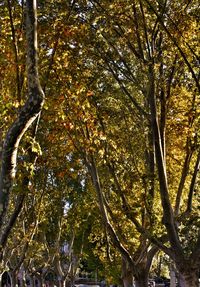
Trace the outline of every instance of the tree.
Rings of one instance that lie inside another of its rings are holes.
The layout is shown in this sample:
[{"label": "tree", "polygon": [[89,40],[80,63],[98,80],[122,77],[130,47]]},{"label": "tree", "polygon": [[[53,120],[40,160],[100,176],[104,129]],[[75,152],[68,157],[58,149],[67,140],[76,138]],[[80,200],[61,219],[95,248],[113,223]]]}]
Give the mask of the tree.
[{"label": "tree", "polygon": [[[89,191],[93,197],[87,200],[91,203],[98,202],[107,249],[109,256],[109,246],[118,250],[115,262],[124,261],[123,267],[124,283],[135,276],[138,286],[146,286],[151,261],[159,247],[175,262],[183,281],[183,286],[196,286],[199,266],[198,203],[198,192],[199,142],[198,136],[199,126],[199,100],[196,93],[199,88],[198,79],[197,55],[198,43],[196,35],[198,6],[196,1],[190,1],[182,6],[178,3],[143,1],[81,1],[61,2],[43,1],[39,2],[39,19],[41,36],[40,53],[40,68],[42,72],[42,85],[48,97],[40,124],[40,142],[44,152],[35,169],[37,190],[41,190],[40,183],[44,180],[45,186],[49,186],[48,180],[52,179],[52,196],[45,195],[47,215],[51,213],[53,220],[45,226],[51,227],[54,234],[59,229],[55,222],[54,216],[62,217],[62,213],[56,213],[55,206],[59,205],[60,200],[66,200],[64,189],[77,183],[76,177],[80,179],[83,187],[90,173],[91,179]],[[13,54],[15,58],[12,72],[7,71],[5,81],[11,77],[20,78],[20,56],[17,52],[16,41],[18,34],[12,32]],[[75,187],[66,197],[74,202]],[[11,158],[6,158],[6,145],[4,145],[3,159],[8,163]],[[9,5],[10,24],[12,28],[12,10]],[[18,131],[15,143],[23,134]],[[57,243],[59,239],[58,233],[53,237]],[[10,114],[11,107],[8,105],[6,115]],[[30,139],[30,144],[35,148],[35,142]],[[41,108],[40,104],[35,116],[36,118]],[[5,203],[3,213],[6,213],[7,207]],[[76,197],[83,198],[81,192]],[[20,11],[18,2],[16,12]],[[7,90],[12,90],[10,84]]]},{"label": "tree", "polygon": [[[90,25],[93,41],[90,47],[90,52],[104,69],[104,73],[112,75],[125,95],[133,104],[140,119],[136,122],[138,126],[145,122],[149,138],[149,144],[147,148],[148,162],[146,161],[148,173],[146,180],[153,192],[159,191],[161,201],[163,209],[163,222],[166,229],[171,247],[169,248],[145,230],[137,220],[133,213],[134,209],[124,196],[120,194],[121,200],[126,207],[125,214],[136,225],[137,229],[166,252],[176,263],[177,267],[182,275],[185,286],[197,286],[199,265],[199,234],[194,240],[194,245],[188,242],[191,248],[189,254],[182,242],[182,233],[178,225],[183,223],[182,216],[176,216],[180,206],[180,197],[182,201],[182,215],[187,215],[183,212],[187,204],[184,206],[183,186],[188,190],[188,204],[192,202],[190,195],[194,195],[194,186],[197,176],[196,168],[199,164],[198,147],[196,140],[198,129],[198,113],[196,109],[198,102],[196,94],[199,88],[198,79],[198,72],[196,67],[197,43],[194,34],[188,25],[188,21],[193,23],[193,29],[197,28],[195,12],[197,7],[195,2],[193,7],[184,6],[178,15],[178,5],[171,5],[163,2],[154,7],[150,1],[146,1],[147,5],[141,1],[124,4],[120,1],[110,3],[91,1],[87,8],[83,9],[81,0],[79,9],[85,11],[86,16],[81,15],[82,25]],[[170,117],[171,111],[178,108],[171,105],[180,84],[181,103],[185,106],[188,100],[187,113],[193,112],[192,120],[182,113],[187,133],[183,134],[181,151],[182,170],[177,166],[176,172],[180,179],[180,183],[176,199],[174,188],[177,181],[166,172],[172,168],[169,158],[173,157],[177,151],[169,148],[172,142],[176,145],[180,139],[169,137],[172,122],[168,121],[169,117],[177,127],[179,119]],[[97,172],[98,160],[89,153],[88,168],[93,176],[94,185],[99,185],[99,178]],[[106,222],[108,222],[104,205],[104,200],[99,192],[102,213]],[[174,16],[182,17],[182,22],[176,23],[175,18],[171,19],[168,11],[174,11]],[[186,180],[187,174],[194,169],[193,177]],[[90,132],[86,126],[87,140],[92,139]],[[198,207],[193,203],[193,208],[195,215]],[[172,210],[176,200],[176,211]],[[192,212],[188,212],[188,216],[193,218]],[[184,146],[186,146],[186,157],[183,156],[185,152]],[[188,96],[186,101],[184,90]],[[191,46],[187,40],[192,40]],[[197,221],[193,222],[197,228]],[[168,177],[171,181],[168,186]],[[122,253],[126,250],[120,249]],[[180,71],[183,72],[180,78]],[[134,26],[129,23],[134,23]],[[192,88],[193,83],[195,88]]]},{"label": "tree", "polygon": [[19,114],[7,132],[4,142],[2,154],[1,176],[0,179],[0,227],[2,227],[8,209],[10,192],[11,192],[15,176],[16,171],[17,159],[17,154],[19,146],[20,141],[26,131],[30,126],[33,122],[33,121],[37,119],[42,107],[44,100],[44,95],[40,85],[38,73],[37,36],[37,29],[36,6],[36,1],[27,1],[26,4],[26,27],[27,49],[27,72],[28,94],[28,98],[26,102],[20,111]]}]

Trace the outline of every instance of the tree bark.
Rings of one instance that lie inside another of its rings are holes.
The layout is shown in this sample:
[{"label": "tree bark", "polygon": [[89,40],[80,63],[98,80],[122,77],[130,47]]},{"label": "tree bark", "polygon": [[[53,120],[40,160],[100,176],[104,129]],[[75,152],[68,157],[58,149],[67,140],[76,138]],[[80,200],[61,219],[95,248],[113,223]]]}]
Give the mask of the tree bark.
[{"label": "tree bark", "polygon": [[129,287],[133,286],[133,273],[130,267],[129,268],[129,264],[127,264],[126,259],[125,260],[122,256],[122,276],[123,286],[125,287]]},{"label": "tree bark", "polygon": [[179,281],[180,287],[199,287],[199,275],[198,277],[199,273],[198,270],[192,270],[192,268],[189,269],[179,274]]},{"label": "tree bark", "polygon": [[[137,265],[139,266],[137,266],[138,272],[136,277],[135,275],[135,286],[138,287],[148,287],[148,281],[149,271],[150,265],[148,269],[148,265],[145,259],[144,260],[144,261]],[[151,261],[152,263],[152,260]]]},{"label": "tree bark", "polygon": [[133,286],[133,275],[131,274],[127,274],[123,277],[122,281],[123,279],[123,286],[125,287],[129,287]]},{"label": "tree bark", "polygon": [[147,278],[149,277],[145,278],[147,277],[142,277],[141,275],[141,277],[135,280],[135,287],[148,287],[148,279]]}]

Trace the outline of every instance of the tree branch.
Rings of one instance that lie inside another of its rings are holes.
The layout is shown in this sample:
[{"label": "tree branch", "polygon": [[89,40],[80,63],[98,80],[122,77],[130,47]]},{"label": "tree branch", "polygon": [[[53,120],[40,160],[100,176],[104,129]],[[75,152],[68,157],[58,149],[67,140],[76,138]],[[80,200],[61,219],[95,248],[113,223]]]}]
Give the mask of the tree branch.
[{"label": "tree branch", "polygon": [[192,179],[190,186],[189,195],[188,194],[187,208],[186,212],[191,212],[192,210],[192,200],[195,189],[195,185],[196,181],[200,166],[200,151],[197,156],[197,158],[193,174]]},{"label": "tree branch", "polygon": [[104,201],[103,197],[100,183],[98,175],[97,168],[93,157],[92,155],[90,160],[89,160],[86,158],[85,160],[92,179],[92,181],[96,190],[98,198],[99,206],[104,224],[106,228],[112,239],[113,243],[115,246],[119,251],[123,257],[125,257],[130,266],[134,266],[133,260],[131,256],[124,246],[121,243],[115,231],[108,218],[108,217],[105,205],[104,206]]},{"label": "tree branch", "polygon": [[195,82],[197,88],[200,93],[200,86],[198,78],[195,73],[194,70],[189,62],[185,53],[178,43],[177,41],[168,29],[164,23],[162,18],[160,16],[156,10],[150,2],[149,0],[145,0],[145,1],[152,10],[157,17],[157,18],[159,22],[163,28],[164,30],[172,41],[178,50],[182,57],[188,68],[188,69],[192,75],[193,78]]}]

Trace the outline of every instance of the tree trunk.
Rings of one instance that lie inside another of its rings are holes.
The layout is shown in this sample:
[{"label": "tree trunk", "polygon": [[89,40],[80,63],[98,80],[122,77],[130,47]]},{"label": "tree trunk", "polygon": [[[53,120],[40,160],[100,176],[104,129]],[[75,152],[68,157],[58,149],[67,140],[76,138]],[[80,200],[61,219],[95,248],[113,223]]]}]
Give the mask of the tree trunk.
[{"label": "tree trunk", "polygon": [[126,276],[128,277],[124,277],[123,280],[123,286],[126,287],[132,287],[133,285],[133,277],[132,276],[130,277]]},{"label": "tree trunk", "polygon": [[141,278],[137,280],[135,280],[135,287],[148,287],[148,280],[145,279],[145,278]]},{"label": "tree trunk", "polygon": [[3,273],[0,273],[0,287],[2,286],[2,277]]},{"label": "tree trunk", "polygon": [[171,264],[170,269],[170,287],[176,287],[176,274],[175,269],[173,264]]},{"label": "tree trunk", "polygon": [[184,272],[183,272],[179,274],[179,281],[180,287],[199,287],[199,278],[198,280],[199,276],[198,271],[194,270],[189,270]]},{"label": "tree trunk", "polygon": [[122,276],[123,286],[125,287],[129,287],[134,286],[133,283],[133,277],[135,277],[135,286],[138,287],[148,287],[148,282],[149,264],[147,264],[147,261],[144,261],[135,266],[134,270],[138,272],[135,275],[133,272],[131,268],[127,263],[126,260],[122,259]]},{"label": "tree trunk", "polygon": [[16,287],[17,285],[17,277],[16,272],[9,272],[10,277],[11,281],[11,287]]},{"label": "tree trunk", "polygon": [[64,282],[63,280],[63,285],[61,286],[66,287],[71,287],[71,279],[70,281],[67,277]]},{"label": "tree trunk", "polygon": [[135,287],[148,287],[148,271],[144,269],[141,269],[137,276],[135,278]]},{"label": "tree trunk", "polygon": [[38,276],[39,287],[41,287],[45,286],[44,282],[45,282],[44,276],[43,275],[39,275],[41,276]]}]

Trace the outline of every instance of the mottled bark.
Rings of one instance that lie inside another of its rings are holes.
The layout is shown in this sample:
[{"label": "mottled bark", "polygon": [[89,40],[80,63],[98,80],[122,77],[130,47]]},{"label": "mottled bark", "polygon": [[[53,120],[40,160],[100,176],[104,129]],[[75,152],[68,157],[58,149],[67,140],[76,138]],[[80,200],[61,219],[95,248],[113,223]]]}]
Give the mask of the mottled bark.
[{"label": "mottled bark", "polygon": [[138,287],[148,287],[148,283],[149,271],[151,267],[152,261],[154,256],[158,250],[159,249],[155,246],[153,246],[144,256],[140,262],[136,265],[138,273],[135,275],[135,286]]},{"label": "mottled bark", "polygon": [[123,284],[124,287],[129,287],[133,286],[133,273],[129,265],[126,261],[125,258],[122,257],[122,276],[121,276]]},{"label": "mottled bark", "polygon": [[0,275],[0,286],[2,286],[2,272]]},{"label": "mottled bark", "polygon": [[36,5],[36,0],[26,0],[26,13],[27,17],[26,22],[27,53],[27,71],[28,93],[28,98],[26,102],[19,113],[19,115],[11,126],[6,135],[4,142],[2,154],[2,162],[0,178],[0,227],[2,226],[4,217],[7,211],[9,202],[9,198],[15,176],[17,163],[17,154],[20,141],[26,131],[37,117],[41,110],[44,100],[44,95],[39,82],[37,58],[37,28]]}]

